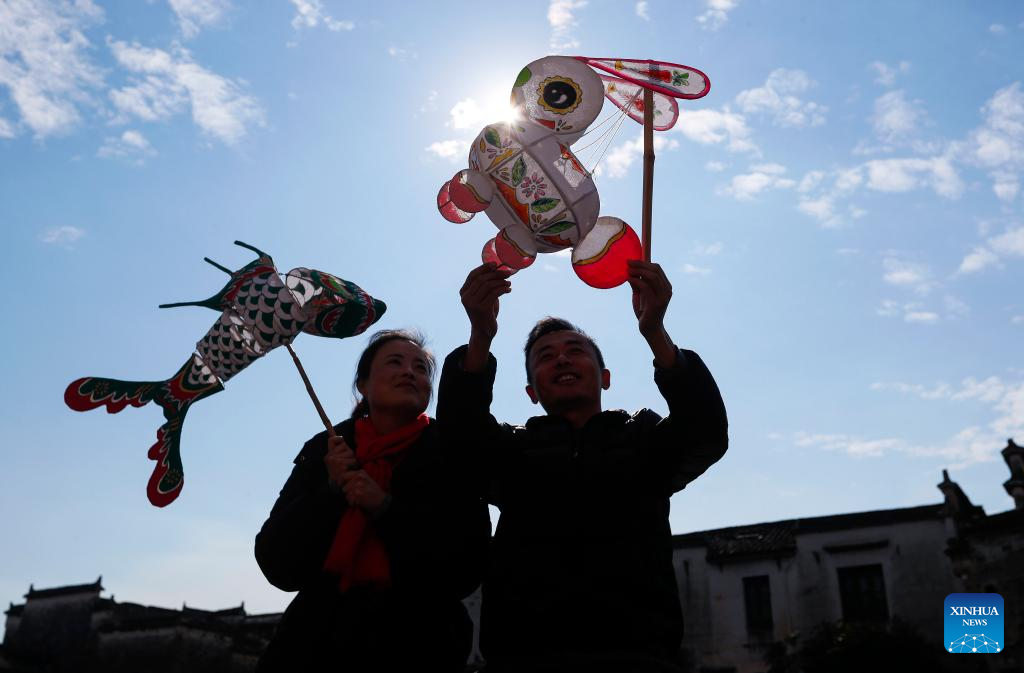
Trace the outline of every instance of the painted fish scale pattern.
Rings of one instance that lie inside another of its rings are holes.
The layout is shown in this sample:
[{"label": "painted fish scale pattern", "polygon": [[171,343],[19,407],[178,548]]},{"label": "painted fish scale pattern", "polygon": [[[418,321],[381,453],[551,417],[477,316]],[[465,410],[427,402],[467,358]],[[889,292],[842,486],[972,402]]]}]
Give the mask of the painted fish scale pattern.
[{"label": "painted fish scale pattern", "polygon": [[[271,350],[292,341],[308,319],[307,311],[282,281],[277,273],[268,272],[254,276],[241,286],[232,303],[226,307],[217,321],[197,344],[196,350],[205,366],[223,383]],[[196,376],[201,376],[203,372],[196,372]]]}]

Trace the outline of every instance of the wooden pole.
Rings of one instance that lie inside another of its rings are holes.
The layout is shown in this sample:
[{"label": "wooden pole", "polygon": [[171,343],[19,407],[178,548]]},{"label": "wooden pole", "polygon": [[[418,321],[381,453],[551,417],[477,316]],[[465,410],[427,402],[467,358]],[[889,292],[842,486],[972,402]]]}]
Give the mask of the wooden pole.
[{"label": "wooden pole", "polygon": [[332,438],[336,436],[333,426],[326,414],[299,359],[289,343],[285,343],[286,347],[292,358],[305,385],[307,391],[327,431],[328,436]]},{"label": "wooden pole", "polygon": [[642,244],[645,261],[651,262],[651,230],[653,187],[653,178],[655,155],[653,144],[654,98],[652,89],[644,88],[644,131],[643,138],[644,142],[642,228]]}]

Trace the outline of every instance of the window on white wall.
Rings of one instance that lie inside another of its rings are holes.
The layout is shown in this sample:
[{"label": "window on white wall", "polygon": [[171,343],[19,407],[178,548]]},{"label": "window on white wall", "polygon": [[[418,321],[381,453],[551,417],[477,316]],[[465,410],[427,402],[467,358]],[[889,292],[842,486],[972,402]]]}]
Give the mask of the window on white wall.
[{"label": "window on white wall", "polygon": [[844,621],[888,621],[888,610],[884,577],[881,564],[875,564],[841,568],[837,568],[843,616]]},{"label": "window on white wall", "polygon": [[747,626],[748,634],[753,638],[771,637],[773,629],[771,598],[769,577],[768,575],[744,577],[743,584]]}]

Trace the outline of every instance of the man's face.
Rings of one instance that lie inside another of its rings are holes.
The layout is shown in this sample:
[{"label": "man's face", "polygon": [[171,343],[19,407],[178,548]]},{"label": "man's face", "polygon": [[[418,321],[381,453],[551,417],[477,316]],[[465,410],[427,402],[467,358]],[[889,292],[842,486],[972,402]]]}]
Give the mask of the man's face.
[{"label": "man's face", "polygon": [[601,370],[594,347],[580,334],[574,331],[555,331],[547,334],[538,339],[530,350],[529,361],[532,383],[525,389],[534,403],[539,402],[550,414],[572,407],[594,405],[600,410],[601,390],[610,387],[610,375],[607,369]]}]

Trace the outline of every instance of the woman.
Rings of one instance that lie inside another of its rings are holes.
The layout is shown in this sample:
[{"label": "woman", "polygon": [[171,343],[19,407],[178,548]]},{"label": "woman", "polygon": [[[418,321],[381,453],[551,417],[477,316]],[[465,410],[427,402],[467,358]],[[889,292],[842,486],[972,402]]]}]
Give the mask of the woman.
[{"label": "woman", "polygon": [[354,383],[359,400],[350,419],[335,426],[335,439],[322,432],[307,442],[295,460],[295,466],[256,541],[256,558],[267,580],[282,590],[300,592],[285,611],[275,636],[260,661],[258,671],[463,671],[470,648],[473,627],[461,602],[479,584],[485,565],[490,529],[486,505],[472,493],[459,467],[445,460],[439,448],[438,425],[423,414],[431,397],[435,361],[418,335],[401,329],[374,333],[359,360]]}]

